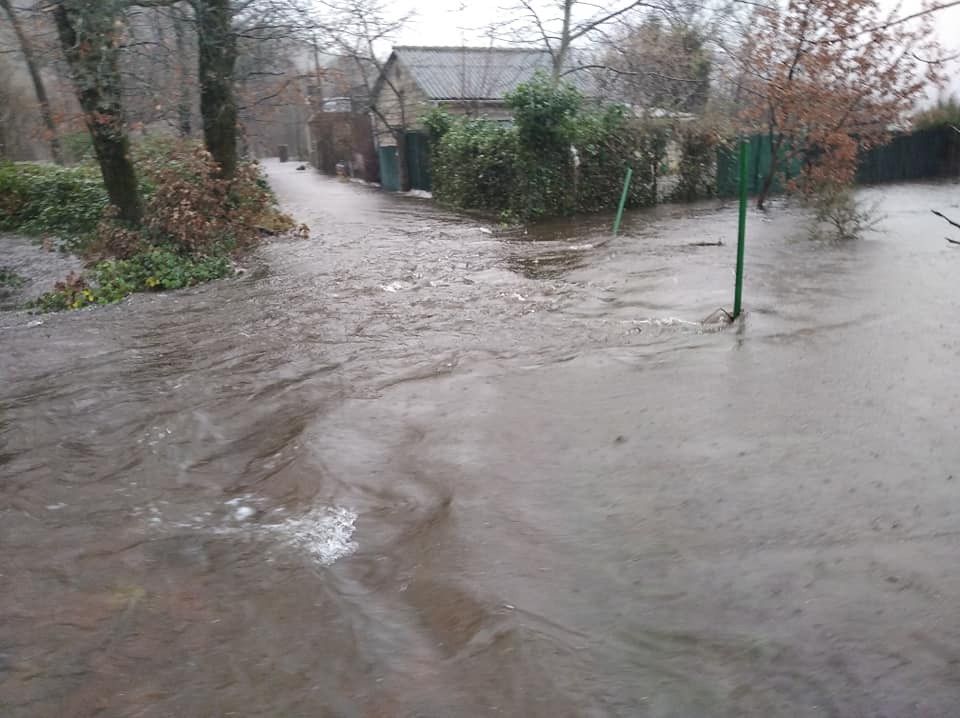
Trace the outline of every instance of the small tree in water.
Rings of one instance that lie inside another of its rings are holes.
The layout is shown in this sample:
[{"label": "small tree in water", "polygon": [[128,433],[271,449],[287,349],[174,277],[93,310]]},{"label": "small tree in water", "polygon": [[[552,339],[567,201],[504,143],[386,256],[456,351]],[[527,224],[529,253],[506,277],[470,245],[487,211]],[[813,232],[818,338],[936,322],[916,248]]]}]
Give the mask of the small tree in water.
[{"label": "small tree in water", "polygon": [[900,124],[928,85],[941,83],[939,48],[932,36],[931,6],[911,18],[897,18],[882,11],[879,0],[787,0],[785,6],[760,7],[756,12],[739,54],[741,89],[746,95],[747,104],[743,114],[748,125],[769,135],[773,157],[756,202],[762,209],[776,177],[786,165],[800,161],[804,170],[796,185],[808,191],[824,185],[844,186],[853,182],[859,150],[884,142],[891,127]]}]

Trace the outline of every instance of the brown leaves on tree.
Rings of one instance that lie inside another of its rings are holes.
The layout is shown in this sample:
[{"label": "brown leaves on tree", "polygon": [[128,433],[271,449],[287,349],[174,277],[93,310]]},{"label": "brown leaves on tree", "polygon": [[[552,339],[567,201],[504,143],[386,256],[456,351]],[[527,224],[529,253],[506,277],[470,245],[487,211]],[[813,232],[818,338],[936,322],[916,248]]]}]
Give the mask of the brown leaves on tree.
[{"label": "brown leaves on tree", "polygon": [[747,97],[743,116],[752,130],[769,134],[774,150],[774,163],[757,203],[762,206],[776,172],[793,160],[802,160],[803,173],[797,184],[805,190],[825,185],[844,185],[853,181],[859,151],[885,141],[889,132],[902,122],[926,86],[943,82],[937,60],[940,51],[932,35],[932,14],[923,15],[907,24],[882,11],[879,0],[790,0],[783,6],[757,9],[740,53],[741,87]]}]

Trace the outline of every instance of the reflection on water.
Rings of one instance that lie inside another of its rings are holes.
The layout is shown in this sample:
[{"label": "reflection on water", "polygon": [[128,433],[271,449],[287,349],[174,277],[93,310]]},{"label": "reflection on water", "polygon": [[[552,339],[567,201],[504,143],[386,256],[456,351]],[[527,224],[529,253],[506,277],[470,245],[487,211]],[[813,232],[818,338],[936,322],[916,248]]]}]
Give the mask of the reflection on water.
[{"label": "reflection on water", "polygon": [[565,221],[520,233],[494,230],[427,206],[271,164],[274,187],[295,214],[312,226],[312,238],[266,245],[244,277],[171,294],[138,296],[119,306],[44,317],[0,313],[0,576],[0,712],[5,716],[257,715],[272,716],[952,716],[956,705],[955,655],[960,649],[953,613],[960,591],[954,572],[958,481],[958,263],[927,207],[948,204],[956,187],[923,185],[869,190],[885,204],[884,230],[865,242],[811,243],[798,211],[750,212],[744,322],[719,332],[698,321],[731,302],[736,211],[718,204],[634,213],[614,240],[606,217]]}]

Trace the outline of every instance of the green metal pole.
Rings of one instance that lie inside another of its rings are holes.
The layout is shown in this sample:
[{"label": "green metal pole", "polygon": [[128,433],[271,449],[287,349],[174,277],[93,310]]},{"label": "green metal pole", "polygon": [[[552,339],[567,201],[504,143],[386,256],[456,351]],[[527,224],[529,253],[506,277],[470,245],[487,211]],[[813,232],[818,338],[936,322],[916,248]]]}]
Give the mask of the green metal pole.
[{"label": "green metal pole", "polygon": [[747,183],[749,144],[748,140],[742,140],[740,145],[739,166],[740,171],[739,184],[739,207],[738,240],[736,267],[735,292],[733,312],[733,319],[738,318],[741,313],[742,287],[743,277],[745,236],[747,201]]},{"label": "green metal pole", "polygon": [[616,236],[619,230],[624,210],[628,195],[629,188],[631,181],[633,172],[632,167],[628,167],[627,170],[618,209],[613,228],[613,235]]}]

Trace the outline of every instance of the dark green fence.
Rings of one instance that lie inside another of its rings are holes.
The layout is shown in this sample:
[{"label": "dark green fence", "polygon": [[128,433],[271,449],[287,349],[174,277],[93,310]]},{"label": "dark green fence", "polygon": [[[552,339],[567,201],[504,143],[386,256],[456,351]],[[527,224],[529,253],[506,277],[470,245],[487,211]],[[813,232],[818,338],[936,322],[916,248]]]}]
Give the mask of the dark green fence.
[{"label": "dark green fence", "polygon": [[951,127],[942,127],[918,131],[894,137],[888,144],[874,148],[862,154],[857,175],[858,183],[877,183],[960,176],[960,132]]},{"label": "dark green fence", "polygon": [[382,189],[389,191],[398,191],[400,188],[400,177],[396,147],[379,147],[379,153],[380,177]]},{"label": "dark green fence", "polygon": [[430,191],[432,187],[432,181],[430,169],[430,152],[428,136],[424,133],[416,132],[409,132],[406,136],[406,143],[408,175],[411,189]]},{"label": "dark green fence", "polygon": [[[407,132],[406,137],[406,161],[407,177],[411,189],[430,191],[432,184],[430,169],[430,158],[429,141],[426,134],[417,132]],[[397,148],[392,146],[379,148],[380,175],[382,188],[387,191],[400,191],[401,187],[400,169]]]},{"label": "dark green fence", "polygon": [[[773,154],[771,138],[766,135],[754,135],[749,138],[750,147],[748,173],[748,194],[753,195],[758,193],[762,184],[770,169]],[[723,146],[718,149],[717,160],[717,194],[721,197],[733,197],[737,195],[739,176],[737,143],[733,142],[728,146]],[[796,177],[800,171],[800,162],[795,160],[790,163],[785,174],[783,172],[786,149],[781,146],[780,155],[780,164],[781,172],[774,180],[771,192],[778,193],[784,191],[784,181]]]},{"label": "dark green fence", "polygon": [[[895,136],[888,144],[861,153],[856,181],[865,184],[960,176],[960,132],[951,127],[942,127]],[[770,138],[764,135],[750,136],[750,165],[748,171],[748,191],[752,196],[757,193],[770,168],[772,149]],[[720,147],[717,157],[717,194],[722,197],[736,197],[738,184],[737,150],[733,142],[730,147]],[[784,191],[784,181],[798,176],[801,169],[799,161],[794,160],[787,169],[786,178],[782,173],[774,180],[773,193]],[[785,154],[786,150],[781,150],[781,159]]]}]

